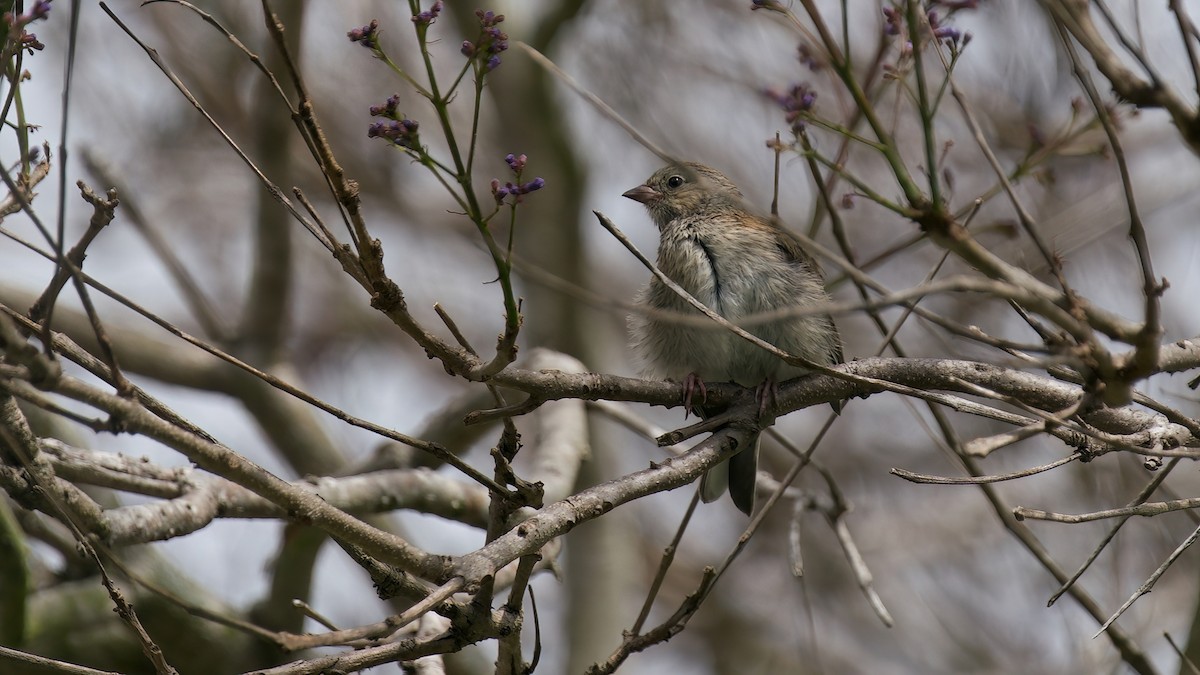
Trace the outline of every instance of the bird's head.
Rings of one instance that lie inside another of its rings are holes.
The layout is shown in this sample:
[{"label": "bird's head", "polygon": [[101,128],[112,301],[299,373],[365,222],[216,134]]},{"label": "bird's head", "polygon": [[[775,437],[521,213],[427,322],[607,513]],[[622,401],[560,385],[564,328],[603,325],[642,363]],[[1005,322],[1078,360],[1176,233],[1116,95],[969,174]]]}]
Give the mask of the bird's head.
[{"label": "bird's head", "polygon": [[671,221],[683,215],[703,210],[713,199],[742,201],[742,193],[726,176],[716,170],[701,164],[689,162],[682,162],[669,165],[658,170],[641,185],[624,192],[623,196],[644,204],[657,226],[662,229]]}]

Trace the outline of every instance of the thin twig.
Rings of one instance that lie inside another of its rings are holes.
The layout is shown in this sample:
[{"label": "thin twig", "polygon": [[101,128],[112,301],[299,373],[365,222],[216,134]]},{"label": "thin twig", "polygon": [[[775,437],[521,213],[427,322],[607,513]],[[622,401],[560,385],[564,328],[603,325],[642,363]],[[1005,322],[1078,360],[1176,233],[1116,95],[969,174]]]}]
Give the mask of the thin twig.
[{"label": "thin twig", "polygon": [[1176,548],[1171,554],[1150,576],[1100,628],[1093,636],[1093,639],[1104,633],[1138,598],[1150,592],[1161,576],[1178,558],[1188,548],[1200,537],[1200,526],[1193,533]]},{"label": "thin twig", "polygon": [[913,483],[943,485],[970,485],[1001,482],[1023,478],[1049,471],[1079,459],[1080,455],[1076,453],[1047,464],[1005,474],[981,476],[951,477],[930,475],[917,473],[898,468],[889,469],[890,473]]},{"label": "thin twig", "polygon": [[[1093,549],[1087,558],[1047,601],[1047,607],[1052,606],[1087,570],[1100,554],[1115,537],[1124,524],[1128,522],[1132,514],[1122,517],[1111,526],[1106,534]],[[1135,506],[1145,502],[1163,482],[1181,460],[1177,458],[1171,460],[1168,464],[1157,472],[1153,479],[1148,482],[1134,499],[1129,502],[1128,506]]]},{"label": "thin twig", "polygon": [[1135,505],[1080,514],[1065,514],[1023,507],[1013,508],[1013,515],[1019,519],[1041,520],[1071,524],[1075,524],[1111,518],[1126,518],[1130,516],[1150,517],[1181,510],[1200,508],[1200,497],[1159,502],[1148,502]]}]

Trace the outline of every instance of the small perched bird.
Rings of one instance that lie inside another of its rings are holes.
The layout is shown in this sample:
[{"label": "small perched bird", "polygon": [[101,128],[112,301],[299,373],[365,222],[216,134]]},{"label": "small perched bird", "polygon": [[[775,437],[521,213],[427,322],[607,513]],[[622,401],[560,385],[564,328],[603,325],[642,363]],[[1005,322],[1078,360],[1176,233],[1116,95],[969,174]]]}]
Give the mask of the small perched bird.
[{"label": "small perched bird", "polygon": [[[747,317],[796,306],[815,306],[829,301],[817,263],[795,237],[770,218],[755,213],[744,204],[742,193],[726,176],[708,166],[687,162],[668,165],[622,196],[644,204],[660,233],[657,261],[658,269],[698,300],[734,324]],[[684,381],[685,403],[690,404],[694,389],[704,390],[703,382],[730,381],[757,388],[760,405],[765,405],[777,382],[807,373],[720,326],[705,327],[670,321],[669,314],[702,315],[655,276],[638,295],[638,303],[656,311],[636,314],[629,319],[633,348],[643,361],[646,376]],[[745,330],[789,353],[819,364],[838,364],[843,360],[840,336],[829,316],[800,316],[744,325]],[[753,509],[757,468],[758,439],[706,475],[700,487],[703,501],[712,502],[728,488],[735,505],[749,516]]]}]

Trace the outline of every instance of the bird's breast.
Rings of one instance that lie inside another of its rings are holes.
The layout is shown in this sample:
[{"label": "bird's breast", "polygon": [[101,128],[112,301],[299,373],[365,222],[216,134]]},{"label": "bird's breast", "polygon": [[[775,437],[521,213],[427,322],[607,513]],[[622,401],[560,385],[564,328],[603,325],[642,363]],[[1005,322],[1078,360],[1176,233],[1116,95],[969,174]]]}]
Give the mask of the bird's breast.
[{"label": "bird's breast", "polygon": [[721,273],[721,260],[711,244],[691,228],[680,228],[675,232],[664,235],[659,247],[658,266],[664,274],[698,300],[718,312],[722,313],[721,298],[723,291]]}]

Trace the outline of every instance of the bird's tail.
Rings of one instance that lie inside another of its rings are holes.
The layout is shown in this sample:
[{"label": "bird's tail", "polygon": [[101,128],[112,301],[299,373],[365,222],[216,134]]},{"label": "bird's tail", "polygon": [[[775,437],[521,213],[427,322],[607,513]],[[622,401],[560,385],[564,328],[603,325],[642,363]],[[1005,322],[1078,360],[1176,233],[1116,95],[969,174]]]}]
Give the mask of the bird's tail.
[{"label": "bird's tail", "polygon": [[727,488],[737,508],[747,515],[752,514],[756,487],[759,441],[757,434],[748,444],[746,448],[707,472],[701,479],[700,492],[701,499],[706,503],[713,502],[722,496]]},{"label": "bird's tail", "polygon": [[731,497],[737,508],[747,515],[752,515],[756,492],[757,472],[760,436],[756,435],[749,442],[746,448],[736,454],[728,460],[728,486]]},{"label": "bird's tail", "polygon": [[720,498],[725,492],[729,482],[729,462],[727,461],[719,464],[705,473],[701,479],[700,490],[701,500],[706,503],[710,503]]}]

